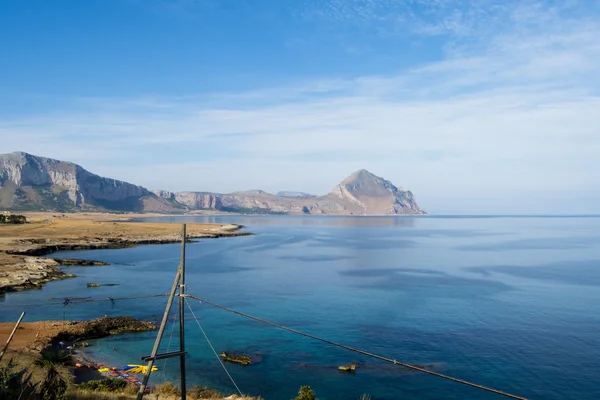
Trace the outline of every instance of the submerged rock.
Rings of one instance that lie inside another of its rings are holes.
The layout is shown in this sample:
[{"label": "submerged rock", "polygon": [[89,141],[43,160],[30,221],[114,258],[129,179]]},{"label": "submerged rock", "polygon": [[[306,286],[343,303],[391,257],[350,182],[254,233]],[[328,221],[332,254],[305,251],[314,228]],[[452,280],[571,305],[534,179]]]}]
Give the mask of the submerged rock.
[{"label": "submerged rock", "polygon": [[356,369],[356,364],[351,364],[347,365],[339,366],[338,369],[341,373],[342,372],[354,373]]},{"label": "submerged rock", "polygon": [[246,355],[236,355],[224,352],[223,351],[220,355],[224,360],[229,362],[236,363],[244,365],[248,365],[252,364],[252,359],[250,356]]},{"label": "submerged rock", "polygon": [[120,284],[110,283],[103,284],[101,283],[89,283],[89,281],[86,285],[88,286],[86,287],[93,287],[110,286],[116,286]]}]

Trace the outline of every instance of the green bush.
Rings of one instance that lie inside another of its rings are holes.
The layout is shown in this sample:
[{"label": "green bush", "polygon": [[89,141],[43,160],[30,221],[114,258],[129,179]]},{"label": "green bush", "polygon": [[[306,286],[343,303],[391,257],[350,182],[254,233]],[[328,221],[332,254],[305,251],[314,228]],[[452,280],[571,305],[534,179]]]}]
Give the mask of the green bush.
[{"label": "green bush", "polygon": [[298,396],[293,400],[317,400],[317,398],[314,392],[310,387],[311,386],[302,386],[299,391]]},{"label": "green bush", "polygon": [[0,223],[7,224],[24,224],[28,221],[24,215],[20,215],[10,214],[9,215],[1,214],[0,217]]},{"label": "green bush", "polygon": [[121,379],[115,378],[109,378],[105,379],[99,380],[94,380],[79,384],[77,387],[80,390],[86,391],[103,392],[113,392],[122,391],[128,386],[127,382]]},{"label": "green bush", "polygon": [[56,350],[49,348],[42,350],[39,357],[35,362],[37,366],[50,368],[51,367],[61,365],[65,365],[71,361],[71,356],[67,353],[60,350]]}]

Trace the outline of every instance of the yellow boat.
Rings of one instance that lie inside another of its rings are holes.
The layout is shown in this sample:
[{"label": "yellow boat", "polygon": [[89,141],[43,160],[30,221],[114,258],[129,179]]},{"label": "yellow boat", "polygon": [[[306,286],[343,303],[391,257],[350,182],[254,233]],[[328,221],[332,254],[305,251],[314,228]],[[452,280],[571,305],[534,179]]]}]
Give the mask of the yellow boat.
[{"label": "yellow boat", "polygon": [[[146,374],[147,370],[147,366],[145,365],[131,364],[126,365],[132,369],[127,369],[126,372],[129,373],[140,374],[138,373]],[[152,372],[155,372],[159,369],[155,366],[152,367]]]}]

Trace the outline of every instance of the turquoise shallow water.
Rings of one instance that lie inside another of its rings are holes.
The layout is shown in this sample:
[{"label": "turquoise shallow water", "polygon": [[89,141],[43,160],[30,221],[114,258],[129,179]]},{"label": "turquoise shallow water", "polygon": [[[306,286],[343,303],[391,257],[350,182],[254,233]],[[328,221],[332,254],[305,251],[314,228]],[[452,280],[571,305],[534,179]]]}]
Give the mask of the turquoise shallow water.
[{"label": "turquoise shallow water", "polygon": [[[600,217],[558,218],[540,217],[502,218],[429,217],[403,218],[204,217],[200,218],[172,218],[173,222],[187,221],[241,223],[256,236],[201,241],[187,246],[188,286],[190,293],[285,325],[406,362],[430,366],[433,370],[536,399],[598,399],[600,390]],[[355,399],[367,392],[375,399],[495,399],[500,397],[433,377],[409,371],[250,321],[193,301],[191,305],[218,351],[229,350],[262,355],[261,363],[248,367],[227,365],[242,391],[270,399],[290,399],[301,385],[312,385],[320,399]],[[14,305],[46,303],[48,297],[119,297],[168,292],[179,260],[179,245],[150,245],[130,249],[63,252],[59,256],[96,259],[111,262],[109,267],[65,267],[79,277],[46,285],[43,290],[9,294],[0,299],[0,320],[15,320],[22,308]],[[164,309],[165,298],[131,301],[26,307],[27,319],[86,319],[104,315],[130,315],[157,320]],[[188,312],[186,329],[190,383],[212,386],[232,394],[234,390]],[[150,353],[155,333],[125,335],[91,342],[90,351],[101,361],[115,366],[138,361],[140,356]],[[177,379],[178,362],[158,363],[160,370],[153,380]],[[335,366],[358,361],[359,365],[356,375],[339,374]],[[163,348],[177,347],[177,328],[168,327]],[[87,288],[85,282],[121,283],[115,287]]]}]

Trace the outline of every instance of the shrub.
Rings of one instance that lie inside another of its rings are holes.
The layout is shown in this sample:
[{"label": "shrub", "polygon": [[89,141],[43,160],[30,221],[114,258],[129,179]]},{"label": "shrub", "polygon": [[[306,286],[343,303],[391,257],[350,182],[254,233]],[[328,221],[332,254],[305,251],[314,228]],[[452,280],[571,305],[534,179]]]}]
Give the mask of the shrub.
[{"label": "shrub", "polygon": [[67,353],[63,351],[48,348],[41,351],[40,356],[35,362],[35,364],[41,367],[48,367],[48,368],[59,365],[64,365],[71,361],[71,356]]},{"label": "shrub", "polygon": [[311,386],[303,386],[299,389],[298,396],[293,400],[317,400],[317,398],[314,392],[310,387]]},{"label": "shrub", "polygon": [[40,390],[40,396],[41,400],[67,400],[67,383],[61,376],[54,366],[49,368],[45,381],[42,384]]},{"label": "shrub", "polygon": [[35,385],[31,384],[31,374],[24,370],[18,371],[14,371],[12,367],[12,362],[8,362],[8,366],[0,366],[0,399],[17,399],[25,400],[31,397],[35,389]]},{"label": "shrub", "polygon": [[25,216],[23,215],[18,215],[12,214],[6,215],[2,214],[1,216],[0,214],[0,223],[13,224],[25,224],[27,221]]},{"label": "shrub", "polygon": [[174,384],[170,382],[165,383],[154,386],[152,393],[154,394],[170,396],[181,396],[181,391]]},{"label": "shrub", "polygon": [[215,390],[207,387],[203,387],[195,385],[191,389],[187,391],[187,398],[197,400],[202,399],[206,399],[223,398],[222,394]]},{"label": "shrub", "polygon": [[47,369],[46,380],[41,384],[40,391],[40,398],[43,400],[66,400],[67,396],[67,383],[57,368],[57,367],[70,361],[70,355],[63,352],[50,349],[46,349],[41,352],[39,357],[35,362],[36,365],[41,367]]},{"label": "shrub", "polygon": [[123,391],[129,384],[125,381],[121,379],[115,378],[109,378],[105,379],[99,380],[94,380],[82,383],[77,386],[79,390],[90,391],[106,392],[110,392]]}]

